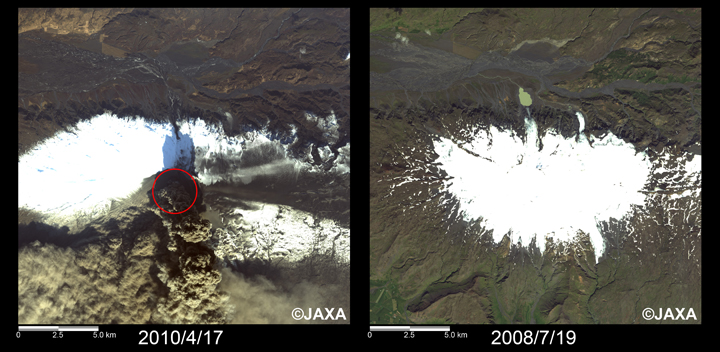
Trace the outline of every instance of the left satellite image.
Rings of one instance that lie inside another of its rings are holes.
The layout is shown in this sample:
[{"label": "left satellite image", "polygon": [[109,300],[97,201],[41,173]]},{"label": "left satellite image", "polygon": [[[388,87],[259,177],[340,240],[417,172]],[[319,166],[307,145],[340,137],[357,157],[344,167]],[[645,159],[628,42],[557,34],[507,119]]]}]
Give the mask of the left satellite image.
[{"label": "left satellite image", "polygon": [[[350,234],[350,9],[32,9],[18,9],[18,324],[264,324],[348,324],[350,320],[349,262]],[[305,318],[321,307],[333,308],[332,319],[317,320]]]}]

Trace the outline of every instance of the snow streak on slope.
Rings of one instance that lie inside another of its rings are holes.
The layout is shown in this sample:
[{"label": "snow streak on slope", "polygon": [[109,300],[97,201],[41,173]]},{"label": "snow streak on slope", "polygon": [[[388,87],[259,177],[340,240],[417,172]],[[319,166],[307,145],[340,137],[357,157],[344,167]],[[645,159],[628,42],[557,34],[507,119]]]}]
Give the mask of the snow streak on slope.
[{"label": "snow streak on slope", "polygon": [[223,217],[225,221],[224,227],[214,229],[213,240],[216,255],[222,260],[247,260],[258,258],[272,262],[281,262],[290,263],[299,261],[314,252],[328,254],[341,263],[349,263],[349,229],[338,226],[334,221],[327,219],[316,219],[309,213],[281,205],[246,202],[253,209],[235,209],[234,214],[241,215],[233,217],[229,214]]}]

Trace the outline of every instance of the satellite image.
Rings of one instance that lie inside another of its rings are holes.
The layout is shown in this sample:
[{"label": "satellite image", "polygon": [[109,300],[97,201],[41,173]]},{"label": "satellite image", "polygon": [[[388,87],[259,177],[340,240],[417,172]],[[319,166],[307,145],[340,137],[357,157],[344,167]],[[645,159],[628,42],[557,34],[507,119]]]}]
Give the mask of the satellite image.
[{"label": "satellite image", "polygon": [[370,9],[370,324],[697,324],[702,322],[701,283],[701,9],[679,9],[409,9]]},{"label": "satellite image", "polygon": [[[350,9],[43,9],[18,9],[18,324],[124,324],[307,323],[348,324],[350,320],[349,292],[350,206]],[[296,309],[333,307],[333,320],[302,319],[294,314]]]}]

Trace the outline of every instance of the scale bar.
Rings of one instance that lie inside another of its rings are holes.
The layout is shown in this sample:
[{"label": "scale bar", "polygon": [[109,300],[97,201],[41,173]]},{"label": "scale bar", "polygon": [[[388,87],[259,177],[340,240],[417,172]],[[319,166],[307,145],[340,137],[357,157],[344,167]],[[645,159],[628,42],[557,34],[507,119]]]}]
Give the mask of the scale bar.
[{"label": "scale bar", "polygon": [[451,327],[447,326],[413,326],[410,331],[438,331],[442,332],[446,331],[449,332]]},{"label": "scale bar", "polygon": [[370,326],[370,331],[438,331],[442,332],[446,331],[450,331],[450,326]]},{"label": "scale bar", "polygon": [[73,331],[93,331],[95,332],[99,331],[99,326],[19,326],[17,331],[56,331],[60,332],[60,331],[64,332]]}]

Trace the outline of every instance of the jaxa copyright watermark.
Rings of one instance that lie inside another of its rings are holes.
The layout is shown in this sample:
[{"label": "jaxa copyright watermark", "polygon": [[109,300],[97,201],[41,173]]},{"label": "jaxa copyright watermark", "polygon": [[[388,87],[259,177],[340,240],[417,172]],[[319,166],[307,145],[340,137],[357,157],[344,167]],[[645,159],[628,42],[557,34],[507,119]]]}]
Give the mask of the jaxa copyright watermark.
[{"label": "jaxa copyright watermark", "polygon": [[674,308],[675,312],[670,308],[666,308],[664,311],[663,308],[658,308],[657,314],[653,308],[646,308],[642,311],[642,315],[645,320],[691,320],[689,319],[698,320],[692,307],[686,312],[686,308]]},{"label": "jaxa copyright watermark", "polygon": [[324,308],[325,313],[319,308],[308,308],[307,312],[300,308],[293,309],[291,315],[296,320],[306,319],[304,320],[338,320],[342,317],[342,320],[347,320],[342,307],[336,313],[334,308]]}]

